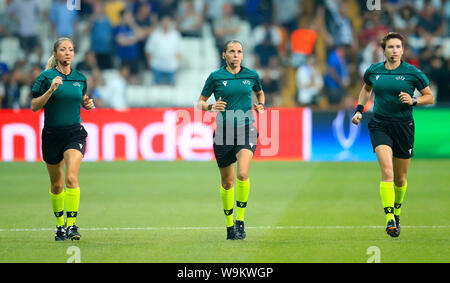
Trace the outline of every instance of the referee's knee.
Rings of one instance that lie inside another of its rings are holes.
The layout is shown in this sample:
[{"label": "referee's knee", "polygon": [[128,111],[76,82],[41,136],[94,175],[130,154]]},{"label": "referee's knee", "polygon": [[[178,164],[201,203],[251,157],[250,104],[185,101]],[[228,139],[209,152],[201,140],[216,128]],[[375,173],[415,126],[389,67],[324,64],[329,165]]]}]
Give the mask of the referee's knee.
[{"label": "referee's knee", "polygon": [[230,179],[232,178],[223,180],[222,178],[222,186],[225,190],[229,190],[229,189],[233,188],[234,184],[234,179]]},{"label": "referee's knee", "polygon": [[249,177],[249,176],[248,172],[242,171],[243,172],[238,172],[237,174],[237,178],[241,181],[246,181]]},{"label": "referee's knee", "polygon": [[66,183],[67,187],[74,188],[78,187],[78,176],[75,174],[67,174],[66,179]]}]

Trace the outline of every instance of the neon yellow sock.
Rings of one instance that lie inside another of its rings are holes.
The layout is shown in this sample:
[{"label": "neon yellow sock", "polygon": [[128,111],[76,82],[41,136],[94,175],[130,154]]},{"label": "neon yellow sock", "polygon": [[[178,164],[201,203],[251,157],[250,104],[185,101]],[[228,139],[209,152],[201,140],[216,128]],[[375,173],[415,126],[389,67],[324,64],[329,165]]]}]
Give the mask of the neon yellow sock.
[{"label": "neon yellow sock", "polygon": [[78,212],[79,208],[80,196],[80,188],[66,188],[65,197],[65,203],[67,219],[67,227],[72,226],[75,222]]},{"label": "neon yellow sock", "polygon": [[60,194],[53,194],[50,190],[50,197],[54,214],[56,217],[57,226],[63,226],[65,222],[64,219],[64,201],[65,194],[63,190]]},{"label": "neon yellow sock", "polygon": [[386,224],[390,219],[394,220],[393,211],[394,213],[394,198],[395,200],[394,183],[392,182],[380,182],[380,193],[384,210],[386,215]]},{"label": "neon yellow sock", "polygon": [[224,212],[226,219],[226,226],[229,227],[234,225],[233,217],[234,197],[234,187],[228,190],[225,190],[222,185],[220,191]]},{"label": "neon yellow sock", "polygon": [[407,188],[407,182],[405,182],[404,186],[400,187],[397,187],[394,183],[395,196],[394,211],[394,215],[400,215],[401,211],[401,206],[403,202],[404,198]]},{"label": "neon yellow sock", "polygon": [[237,205],[236,214],[236,220],[244,221],[244,217],[245,209],[247,205],[248,197],[249,196],[250,184],[249,179],[242,181],[238,179],[237,178],[236,185],[236,201]]}]

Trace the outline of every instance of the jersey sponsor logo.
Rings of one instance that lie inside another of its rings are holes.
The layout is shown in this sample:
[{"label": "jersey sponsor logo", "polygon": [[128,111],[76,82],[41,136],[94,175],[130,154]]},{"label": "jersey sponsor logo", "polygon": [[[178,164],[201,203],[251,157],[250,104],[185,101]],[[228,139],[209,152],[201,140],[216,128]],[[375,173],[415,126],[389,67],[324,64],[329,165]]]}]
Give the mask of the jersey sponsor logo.
[{"label": "jersey sponsor logo", "polygon": [[243,83],[241,84],[247,85],[251,85],[251,82],[249,80],[245,80],[241,82]]},{"label": "jersey sponsor logo", "polygon": [[75,82],[74,81],[73,86],[81,87],[80,83],[79,82]]},{"label": "jersey sponsor logo", "polygon": [[405,80],[405,77],[403,76],[396,76],[395,79],[398,80]]},{"label": "jersey sponsor logo", "polygon": [[224,81],[222,82],[225,87],[227,86],[227,81]]}]

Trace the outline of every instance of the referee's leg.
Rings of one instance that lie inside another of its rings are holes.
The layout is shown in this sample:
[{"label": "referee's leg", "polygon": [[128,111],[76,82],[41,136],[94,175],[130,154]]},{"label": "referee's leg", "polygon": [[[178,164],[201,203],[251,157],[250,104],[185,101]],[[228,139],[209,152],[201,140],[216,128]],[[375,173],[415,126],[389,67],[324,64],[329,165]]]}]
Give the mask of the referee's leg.
[{"label": "referee's leg", "polygon": [[78,176],[79,170],[83,156],[83,154],[78,150],[71,148],[64,152],[64,158],[66,166],[66,184],[65,201],[67,221],[67,228],[68,226],[67,234],[70,239],[74,239],[78,240],[81,236],[78,232],[78,228],[75,224],[76,219],[78,214],[80,199],[80,187],[78,181]]},{"label": "referee's leg", "polygon": [[409,167],[411,159],[409,158],[401,158],[393,157],[394,175],[394,187],[395,193],[394,214],[397,219],[401,212],[401,207],[403,203],[405,194],[407,189],[407,174]]},{"label": "referee's leg", "polygon": [[236,235],[238,239],[243,239],[247,236],[244,228],[244,216],[247,205],[249,195],[250,187],[249,172],[251,161],[253,156],[253,152],[249,149],[243,148],[236,153],[237,163],[237,169],[236,192]]},{"label": "referee's leg", "polygon": [[394,175],[393,166],[392,147],[385,145],[378,145],[375,150],[380,167],[381,171],[380,194],[382,201],[383,206],[386,216],[386,222],[388,223],[389,221],[394,219],[393,215],[394,209],[394,201],[395,197],[394,186]]}]

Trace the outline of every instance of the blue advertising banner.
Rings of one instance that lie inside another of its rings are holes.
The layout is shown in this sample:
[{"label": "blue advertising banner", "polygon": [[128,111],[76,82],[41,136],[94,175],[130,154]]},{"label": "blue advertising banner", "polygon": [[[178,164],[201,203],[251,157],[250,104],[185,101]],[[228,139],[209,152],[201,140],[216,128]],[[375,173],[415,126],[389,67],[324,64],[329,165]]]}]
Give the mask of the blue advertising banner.
[{"label": "blue advertising banner", "polygon": [[353,109],[347,110],[343,109],[336,112],[312,112],[312,133],[311,154],[310,161],[376,161],[376,156],[372,148],[368,128],[368,124],[373,114],[368,112],[364,113],[361,123],[357,126],[351,123],[351,119],[354,113]]}]

